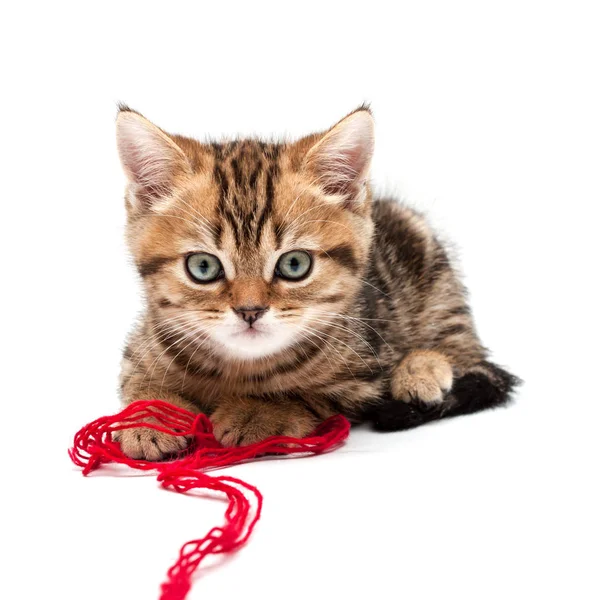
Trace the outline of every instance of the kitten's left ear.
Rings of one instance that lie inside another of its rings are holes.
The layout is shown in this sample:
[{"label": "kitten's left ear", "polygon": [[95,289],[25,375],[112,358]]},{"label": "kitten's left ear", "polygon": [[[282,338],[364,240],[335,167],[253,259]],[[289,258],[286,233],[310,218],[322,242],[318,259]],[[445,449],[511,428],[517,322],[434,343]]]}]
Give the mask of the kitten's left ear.
[{"label": "kitten's left ear", "polygon": [[190,165],[182,149],[163,131],[138,113],[122,106],[117,118],[116,127],[118,151],[125,174],[132,185],[132,193],[129,198],[136,207],[150,208],[163,198],[167,197],[172,190],[176,181],[190,173]]},{"label": "kitten's left ear", "polygon": [[366,185],[368,178],[370,164],[374,148],[374,122],[370,111],[366,108],[360,108],[343,119],[322,136],[309,150],[305,158],[305,165],[315,176],[316,183],[328,194],[336,196],[349,206],[358,205],[366,199]]}]

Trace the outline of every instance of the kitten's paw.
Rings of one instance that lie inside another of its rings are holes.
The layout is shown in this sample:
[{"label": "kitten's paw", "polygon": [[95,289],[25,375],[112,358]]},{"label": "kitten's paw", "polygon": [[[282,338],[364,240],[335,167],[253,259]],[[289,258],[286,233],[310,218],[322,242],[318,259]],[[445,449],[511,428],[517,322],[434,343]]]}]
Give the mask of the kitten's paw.
[{"label": "kitten's paw", "polygon": [[235,401],[225,402],[214,411],[211,417],[215,437],[225,446],[242,446],[261,441],[271,436],[289,436],[298,438],[306,436],[315,428],[317,421],[311,414],[294,405],[290,405],[270,403],[254,399],[238,399]]},{"label": "kitten's paw", "polygon": [[393,373],[391,387],[393,396],[397,399],[409,402],[418,402],[429,406],[442,403],[445,397],[452,387],[453,379],[452,367],[444,355],[434,351],[414,351],[407,355]]},{"label": "kitten's paw", "polygon": [[131,459],[155,461],[160,461],[176,454],[186,449],[190,441],[187,437],[181,436],[175,436],[163,433],[150,428],[134,428],[118,431],[115,435],[115,439],[120,442],[122,451]]}]

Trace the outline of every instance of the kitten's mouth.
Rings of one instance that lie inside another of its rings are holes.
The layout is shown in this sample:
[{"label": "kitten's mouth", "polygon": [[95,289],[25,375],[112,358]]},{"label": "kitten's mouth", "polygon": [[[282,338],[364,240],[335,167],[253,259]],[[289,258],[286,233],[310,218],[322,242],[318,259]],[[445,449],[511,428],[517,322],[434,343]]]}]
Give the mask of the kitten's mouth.
[{"label": "kitten's mouth", "polygon": [[270,323],[262,323],[242,324],[238,322],[227,325],[222,328],[217,327],[212,334],[218,345],[226,356],[238,359],[244,359],[261,358],[278,352],[295,342],[296,329],[288,326]]},{"label": "kitten's mouth", "polygon": [[235,334],[234,333],[235,337],[245,336],[243,337],[255,337],[266,334],[265,333],[265,332],[260,330],[255,327],[251,326],[250,326]]}]

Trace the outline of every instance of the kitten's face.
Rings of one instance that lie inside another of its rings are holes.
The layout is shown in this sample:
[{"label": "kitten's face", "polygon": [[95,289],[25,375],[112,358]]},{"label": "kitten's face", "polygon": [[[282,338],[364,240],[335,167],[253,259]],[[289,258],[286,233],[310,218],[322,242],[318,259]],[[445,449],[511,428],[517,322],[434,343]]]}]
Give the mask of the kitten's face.
[{"label": "kitten's face", "polygon": [[309,137],[292,144],[272,145],[253,140],[207,145],[177,136],[168,136],[135,113],[122,111],[118,120],[119,151],[131,183],[128,190],[128,238],[138,268],[143,277],[150,310],[156,323],[189,342],[190,347],[219,354],[226,360],[248,360],[277,355],[301,340],[307,343],[328,342],[320,330],[352,302],[367,265],[372,230],[369,193],[365,182],[372,149],[372,121],[368,111],[357,111],[325,134]]}]

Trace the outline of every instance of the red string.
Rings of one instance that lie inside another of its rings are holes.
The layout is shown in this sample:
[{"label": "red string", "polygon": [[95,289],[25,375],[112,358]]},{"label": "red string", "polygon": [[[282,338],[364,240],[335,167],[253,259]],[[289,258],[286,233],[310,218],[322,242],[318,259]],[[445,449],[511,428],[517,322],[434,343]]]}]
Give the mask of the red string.
[{"label": "red string", "polygon": [[[246,542],[261,514],[263,498],[257,488],[234,477],[208,475],[205,471],[226,467],[266,455],[318,454],[334,448],[346,439],[351,425],[343,416],[339,415],[330,418],[317,427],[310,436],[300,439],[283,436],[275,436],[251,445],[231,448],[221,446],[213,435],[211,422],[204,414],[197,415],[160,400],[145,400],[132,403],[116,415],[99,418],[81,429],[74,437],[74,445],[69,451],[70,458],[87,475],[104,463],[120,463],[139,470],[156,470],[161,486],[179,493],[185,493],[194,489],[207,489],[223,493],[229,501],[223,526],[213,528],[202,538],[183,544],[177,562],[168,570],[166,582],[162,584],[160,600],[183,600],[190,589],[192,575],[206,556],[235,551]],[[191,446],[170,462],[155,462],[128,458],[122,451],[118,442],[113,440],[113,432],[142,426],[173,435],[194,437]]]}]

